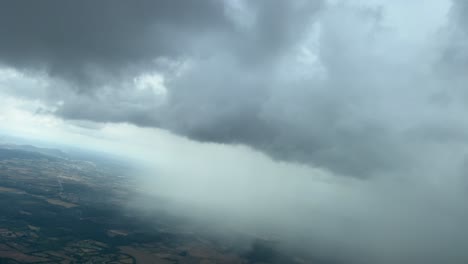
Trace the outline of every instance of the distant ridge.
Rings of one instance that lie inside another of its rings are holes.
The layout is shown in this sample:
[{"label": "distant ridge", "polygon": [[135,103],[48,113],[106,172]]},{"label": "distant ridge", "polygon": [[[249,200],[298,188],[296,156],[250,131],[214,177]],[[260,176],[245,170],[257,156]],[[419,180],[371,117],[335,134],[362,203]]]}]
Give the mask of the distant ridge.
[{"label": "distant ridge", "polygon": [[67,154],[58,149],[42,148],[37,147],[30,145],[0,144],[0,157],[1,159],[10,157],[11,158],[41,159],[41,158],[48,159],[58,160],[59,159],[68,159]]}]

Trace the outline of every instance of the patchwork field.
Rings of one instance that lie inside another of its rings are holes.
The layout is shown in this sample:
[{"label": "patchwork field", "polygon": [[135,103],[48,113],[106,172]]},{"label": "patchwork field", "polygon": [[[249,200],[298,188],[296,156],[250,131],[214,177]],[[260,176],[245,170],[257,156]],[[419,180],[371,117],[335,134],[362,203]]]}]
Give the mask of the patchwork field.
[{"label": "patchwork field", "polygon": [[[0,148],[0,263],[153,263],[169,264],[176,263],[226,263],[230,264],[253,263],[269,263],[269,258],[261,252],[239,251],[227,243],[201,238],[196,231],[189,233],[180,231],[184,221],[175,221],[162,214],[155,214],[148,218],[139,217],[123,206],[134,193],[131,180],[124,177],[117,177],[113,169],[86,161],[48,155],[13,148]],[[289,261],[280,263],[302,263],[299,261]]]}]

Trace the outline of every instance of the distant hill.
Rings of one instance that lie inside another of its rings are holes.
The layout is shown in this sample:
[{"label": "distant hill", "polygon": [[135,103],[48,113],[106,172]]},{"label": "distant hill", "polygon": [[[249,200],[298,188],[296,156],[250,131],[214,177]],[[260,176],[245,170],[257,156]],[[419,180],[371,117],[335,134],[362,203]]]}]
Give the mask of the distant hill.
[{"label": "distant hill", "polygon": [[31,145],[25,145],[5,144],[0,144],[0,148],[5,149],[10,149],[27,151],[44,154],[45,155],[60,158],[68,158],[67,154],[60,150],[59,149],[45,148],[36,147]]},{"label": "distant hill", "polygon": [[116,173],[126,171],[131,167],[127,160],[115,154],[106,153],[66,146],[62,146],[61,149],[50,147],[40,147],[34,146],[25,141],[13,141],[8,138],[2,137],[0,134],[0,150],[3,154],[0,154],[0,159],[4,159],[12,155],[11,158],[60,160],[75,161],[86,161],[103,166],[109,169],[115,170]]},{"label": "distant hill", "polygon": [[60,159],[56,157],[45,155],[40,153],[22,150],[14,149],[8,149],[0,148],[0,160],[9,159],[38,159],[43,160],[43,159],[55,161]]},{"label": "distant hill", "polygon": [[56,149],[40,148],[29,145],[0,144],[0,159],[9,159],[13,158],[20,159],[41,159],[54,160],[67,159],[67,155],[63,152]]}]

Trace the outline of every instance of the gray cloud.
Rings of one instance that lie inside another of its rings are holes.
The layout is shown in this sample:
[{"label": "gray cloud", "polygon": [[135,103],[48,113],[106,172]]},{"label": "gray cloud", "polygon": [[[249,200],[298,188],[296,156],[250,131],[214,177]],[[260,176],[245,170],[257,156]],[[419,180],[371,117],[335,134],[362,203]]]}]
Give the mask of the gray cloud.
[{"label": "gray cloud", "polygon": [[64,1],[49,0],[40,2],[18,1],[2,1],[0,15],[0,35],[2,39],[0,46],[0,58],[4,63],[23,68],[43,68],[51,75],[78,82],[76,86],[84,90],[90,80],[98,81],[105,77],[114,78],[135,65],[151,63],[152,60],[160,56],[182,56],[190,53],[190,41],[194,34],[203,35],[206,31],[229,30],[229,23],[223,13],[223,4],[218,1],[148,1],[144,0],[132,2],[128,1]]},{"label": "gray cloud", "polygon": [[[127,122],[142,126],[160,127],[200,141],[250,145],[277,159],[300,162],[328,168],[340,174],[365,177],[406,170],[418,161],[412,135],[428,126],[446,135],[456,135],[458,139],[465,138],[458,131],[465,123],[437,129],[452,111],[460,112],[461,101],[449,101],[457,94],[446,88],[453,86],[452,78],[448,81],[433,67],[442,56],[447,65],[454,65],[448,51],[431,45],[420,48],[416,39],[404,39],[397,30],[384,26],[385,8],[361,7],[343,4],[326,4],[321,1],[209,1],[184,3],[176,1],[139,1],[135,4],[124,1],[110,3],[46,1],[33,8],[20,1],[14,1],[2,8],[1,34],[13,29],[15,33],[0,44],[0,58],[5,64],[27,68],[42,67],[53,78],[42,99],[52,104],[61,101],[54,113],[66,119],[87,120],[102,122]],[[136,89],[132,78],[140,74],[158,72],[164,76],[165,95],[154,93],[150,88]],[[437,141],[443,134],[424,132],[427,145]],[[454,14],[460,9],[454,9],[452,23],[464,29],[463,16]],[[69,90],[68,85],[89,92],[83,94]],[[429,34],[430,42],[436,42],[437,38]],[[426,117],[427,112],[435,113],[431,118]]]},{"label": "gray cloud", "polygon": [[464,74],[468,68],[468,20],[466,15],[468,12],[468,4],[464,1],[455,0],[451,12],[452,16],[450,18],[452,23],[445,28],[443,36],[446,37],[446,43],[444,43],[445,47],[444,51],[441,55],[441,67],[447,79],[459,81],[459,85],[463,85],[464,80],[465,82]]},{"label": "gray cloud", "polygon": [[[456,142],[440,144],[437,140],[430,143],[415,132],[406,143],[418,150],[413,152],[419,156],[413,169],[393,173],[387,170],[385,177],[375,177],[366,180],[340,177],[326,171],[296,164],[276,162],[245,147],[235,147],[218,144],[201,144],[178,137],[169,137],[161,133],[139,137],[135,136],[128,139],[132,147],[144,146],[139,152],[146,165],[142,170],[134,172],[138,185],[145,193],[161,198],[169,204],[139,197],[129,202],[131,208],[137,207],[146,213],[163,208],[175,215],[188,218],[190,223],[195,223],[198,228],[216,236],[223,235],[232,238],[237,231],[277,241],[279,249],[292,249],[306,255],[331,261],[325,263],[429,263],[465,263],[468,258],[466,251],[466,223],[468,213],[465,201],[468,196],[466,175],[467,147]],[[154,149],[158,149],[161,157],[156,159]]]}]

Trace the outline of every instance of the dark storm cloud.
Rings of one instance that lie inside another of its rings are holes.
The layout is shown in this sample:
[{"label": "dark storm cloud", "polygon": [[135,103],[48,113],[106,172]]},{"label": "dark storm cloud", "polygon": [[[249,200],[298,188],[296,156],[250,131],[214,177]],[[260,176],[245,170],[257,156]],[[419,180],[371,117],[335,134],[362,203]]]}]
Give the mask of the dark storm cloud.
[{"label": "dark storm cloud", "polygon": [[306,30],[310,29],[311,23],[316,16],[323,4],[321,0],[305,1],[244,1],[250,4],[246,6],[255,17],[250,28],[242,30],[238,30],[239,35],[235,37],[233,48],[239,50],[240,54],[247,64],[242,66],[257,65],[260,63],[275,63],[274,59],[283,54],[296,44],[303,36]]},{"label": "dark storm cloud", "polygon": [[[350,15],[340,11],[322,16],[323,23],[322,28],[326,32],[321,35],[321,62],[327,68],[330,78],[323,80],[309,73],[299,78],[292,68],[299,64],[290,58],[296,55],[287,49],[302,42],[303,38],[295,36],[293,44],[285,45],[281,49],[285,55],[258,69],[246,68],[236,60],[235,56],[220,56],[198,63],[184,75],[167,83],[170,90],[169,101],[164,108],[163,124],[172,131],[203,141],[208,141],[247,144],[263,151],[280,160],[298,161],[326,167],[340,173],[360,177],[367,177],[379,171],[399,169],[405,166],[405,151],[394,144],[397,139],[389,125],[367,115],[366,105],[373,95],[372,87],[387,89],[392,81],[390,76],[395,69],[389,69],[364,50],[355,50],[362,45],[366,45],[367,39],[359,39],[372,32],[372,28],[364,32],[342,37],[338,35],[362,23],[377,24],[378,20],[376,15],[367,11]],[[377,77],[368,77],[368,73],[377,71],[381,66],[389,83],[379,83]],[[316,65],[299,65],[313,72]],[[343,19],[344,23],[336,23],[335,19]],[[307,29],[311,30],[312,24],[308,23]]]},{"label": "dark storm cloud", "polygon": [[87,84],[83,82],[101,78],[100,73],[113,73],[110,78],[118,76],[125,69],[136,64],[145,64],[160,56],[181,56],[190,51],[190,37],[220,28],[229,30],[228,22],[223,14],[223,4],[219,1],[196,1],[150,0],[128,1],[123,0],[111,1],[65,1],[57,0],[35,1],[6,1],[0,2],[0,59],[3,63],[24,68],[33,68],[42,67],[52,75],[78,82],[77,87],[84,90]]},{"label": "dark storm cloud", "polygon": [[[227,3],[222,1],[191,1],[149,0],[127,1],[123,0],[111,1],[62,1],[58,0],[34,1],[7,1],[1,1],[0,18],[0,58],[3,63],[26,68],[42,67],[51,74],[68,79],[83,81],[101,78],[104,73],[112,73],[111,78],[134,66],[141,66],[159,57],[176,57],[198,53],[193,48],[205,34],[217,35],[230,35],[226,41],[232,43],[233,48],[245,53],[245,58],[254,61],[265,59],[282,50],[306,25],[299,25],[305,22],[317,8],[320,1],[309,1],[300,5],[287,3],[283,1],[257,1],[253,5],[258,17],[247,31],[237,30],[227,15]],[[77,86],[83,89],[84,83]]]},{"label": "dark storm cloud", "polygon": [[[397,42],[398,35],[382,26],[383,8],[354,7],[345,4],[331,5],[318,1],[162,1],[43,1],[39,2],[5,1],[0,14],[0,28],[4,41],[0,41],[0,58],[5,64],[21,68],[44,70],[61,81],[51,82],[47,95],[38,96],[56,107],[55,114],[64,118],[102,122],[127,122],[142,126],[160,127],[199,141],[249,145],[281,160],[294,161],[325,167],[341,174],[365,177],[404,170],[417,161],[411,138],[422,127],[438,127],[451,107],[439,105],[437,120],[427,120],[422,112],[433,111],[439,94],[451,99],[452,94],[443,89],[433,72],[420,72],[425,67],[432,67],[430,58],[416,56],[424,47],[417,50],[403,41]],[[163,97],[149,89],[136,89],[132,77],[156,71],[164,75],[167,92]],[[77,93],[65,87],[76,87],[89,93]],[[455,135],[450,131],[458,128],[444,128],[444,135]],[[301,51],[305,48],[314,53],[315,59]],[[428,50],[426,54],[438,54],[439,50]],[[456,21],[462,25],[464,17],[460,16]],[[428,141],[436,141],[436,137],[426,137]]]}]

